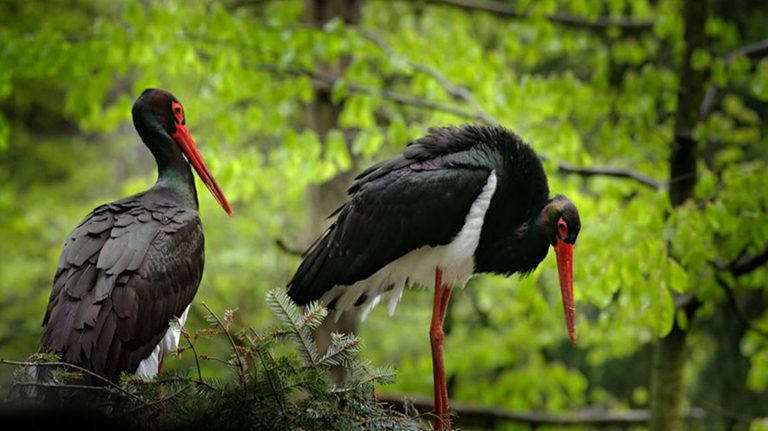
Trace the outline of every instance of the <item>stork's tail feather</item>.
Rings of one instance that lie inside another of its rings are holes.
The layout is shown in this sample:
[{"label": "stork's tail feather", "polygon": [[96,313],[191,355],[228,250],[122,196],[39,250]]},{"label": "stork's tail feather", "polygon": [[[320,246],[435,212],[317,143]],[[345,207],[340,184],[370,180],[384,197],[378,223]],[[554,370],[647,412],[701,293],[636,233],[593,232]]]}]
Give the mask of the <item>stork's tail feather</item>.
[{"label": "stork's tail feather", "polygon": [[322,278],[329,256],[329,248],[328,241],[335,226],[331,226],[307,251],[299,267],[293,277],[288,284],[288,295],[298,306],[303,306],[321,298],[325,291],[334,286],[325,286],[322,282]]}]

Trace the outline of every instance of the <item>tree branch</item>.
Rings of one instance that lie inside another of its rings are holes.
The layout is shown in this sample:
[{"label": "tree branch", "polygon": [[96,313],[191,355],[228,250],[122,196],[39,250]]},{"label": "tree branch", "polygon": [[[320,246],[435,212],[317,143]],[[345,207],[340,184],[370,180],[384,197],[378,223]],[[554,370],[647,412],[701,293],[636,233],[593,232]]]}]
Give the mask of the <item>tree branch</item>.
[{"label": "tree branch", "polygon": [[[486,113],[476,100],[471,92],[467,88],[453,84],[441,72],[426,65],[414,62],[406,59],[407,64],[414,69],[433,77],[453,98],[461,100],[469,104],[477,116],[483,119],[484,124],[499,124],[496,120]],[[588,168],[578,167],[566,162],[558,161],[558,168],[560,172],[570,174],[578,174],[586,177],[599,175],[620,178],[632,179],[644,185],[658,190],[664,187],[659,181],[631,170],[611,167],[594,167]],[[390,56],[394,56],[398,54],[379,36],[371,32],[361,31],[361,34],[381,48],[384,53]]]},{"label": "tree branch", "polygon": [[[452,106],[382,89],[376,89],[341,80],[349,92],[374,96],[378,96],[396,103],[430,110],[448,113],[460,117],[482,122],[486,122],[487,118],[465,110]],[[243,66],[250,67],[277,75],[303,76],[312,80],[314,85],[325,90],[332,90],[333,86],[339,82],[339,78],[305,68],[294,66],[285,66],[263,63],[251,63],[243,60]],[[191,39],[199,39],[209,43],[226,44],[227,42],[199,35],[187,35]],[[205,60],[211,58],[206,52],[198,51],[196,55]]]},{"label": "tree branch", "polygon": [[725,292],[730,306],[739,321],[748,329],[768,339],[768,332],[762,328],[755,325],[744,313],[739,306],[734,293],[732,289],[721,276],[716,274],[715,278],[717,282]]},{"label": "tree branch", "polygon": [[737,277],[750,273],[768,262],[768,244],[764,250],[754,255],[744,254],[729,264],[729,269],[732,274]]},{"label": "tree branch", "polygon": [[710,412],[715,415],[738,422],[749,424],[758,419],[758,417],[746,416],[722,407],[699,397],[691,396],[692,401],[701,406],[702,410]]},{"label": "tree branch", "polygon": [[[473,110],[482,122],[489,124],[498,124],[496,120],[486,113],[476,100],[471,92],[466,88],[452,83],[439,71],[424,64],[414,62],[405,58],[404,61],[415,70],[430,76],[438,82],[452,98],[466,102]],[[382,38],[378,35],[372,32],[364,30],[360,30],[360,34],[375,44],[388,56],[398,56],[398,53]]]},{"label": "tree branch", "polygon": [[728,271],[735,277],[739,277],[747,274],[768,263],[768,244],[761,252],[754,255],[749,255],[745,251],[738,257],[729,262],[729,263],[715,262],[714,265],[718,270]]},{"label": "tree branch", "polygon": [[[344,82],[348,91],[355,93],[381,97],[392,102],[413,107],[448,113],[456,116],[486,124],[498,124],[499,122],[485,112],[467,88],[453,84],[439,71],[426,65],[408,61],[409,65],[416,70],[431,76],[455,99],[463,100],[473,108],[474,112],[469,111],[453,106],[387,90],[381,90],[363,86],[352,82]],[[558,167],[561,172],[586,176],[593,176],[600,175],[634,180],[646,186],[656,189],[665,188],[664,184],[652,178],[628,169],[604,167],[580,168],[566,162],[558,161]],[[292,66],[282,66],[264,63],[252,64],[244,62],[244,66],[250,67],[277,75],[302,76],[311,79],[315,85],[330,91],[338,81],[338,78],[300,67]],[[390,55],[396,55],[393,49],[384,41],[373,33],[361,31],[361,34],[377,45],[384,51]],[[187,37],[200,39],[210,43],[220,43],[220,41],[196,35]],[[197,52],[204,59],[208,58],[207,54],[203,52]],[[540,154],[542,160],[547,160],[546,155]],[[288,248],[284,251],[290,252]]]},{"label": "tree branch", "polygon": [[[760,41],[743,46],[731,52],[724,57],[726,65],[741,57],[745,57],[754,62],[758,61],[763,58],[768,57],[768,38]],[[714,111],[715,107],[719,104],[721,97],[721,89],[718,85],[712,84],[709,88],[705,96],[700,109],[702,118],[705,118]]]},{"label": "tree branch", "polygon": [[595,176],[607,176],[611,177],[631,179],[645,186],[658,190],[666,187],[662,183],[650,177],[629,169],[616,168],[612,167],[577,167],[562,161],[557,161],[559,172],[581,175],[586,177]]},{"label": "tree branch", "polygon": [[[594,30],[605,30],[609,28],[619,28],[626,30],[635,32],[652,30],[655,20],[647,19],[636,20],[625,18],[600,17],[594,20],[582,18],[566,14],[553,14],[545,17],[551,22],[569,27],[580,28]],[[510,4],[497,1],[485,0],[428,0],[428,3],[438,4],[455,7],[461,9],[471,11],[480,11],[490,13],[501,17],[517,19],[527,18],[526,14]]]},{"label": "tree branch", "polygon": [[[453,106],[387,90],[379,90],[364,86],[354,83],[342,81],[349,91],[355,93],[381,97],[385,99],[399,104],[411,106],[419,108],[448,113],[456,116],[481,122],[485,122],[485,118],[475,113],[464,110]],[[255,66],[257,69],[274,73],[298,76],[305,76],[311,79],[315,84],[327,90],[331,90],[338,81],[338,79],[318,72],[298,67],[283,67],[270,64],[260,64]]]},{"label": "tree branch", "polygon": [[[346,83],[347,89],[351,92],[382,97],[395,103],[444,112],[486,124],[498,124],[495,120],[486,113],[476,104],[475,113],[452,106],[386,90],[378,90],[353,83]],[[606,167],[594,167],[586,168],[576,167],[567,162],[557,161],[560,172],[580,175],[588,177],[601,175],[610,177],[631,179],[644,185],[658,190],[664,188],[664,184],[652,178],[629,169]],[[320,85],[329,90],[336,84],[337,79],[320,73],[303,68],[290,66],[285,67],[269,64],[260,64],[255,67],[261,70],[273,73],[307,77],[313,80],[316,85]],[[442,81],[441,85],[448,89],[452,89],[457,94],[462,94],[461,98],[471,104],[475,100],[466,88],[455,86],[437,71],[426,66],[420,66],[434,76],[439,76]],[[547,155],[540,154],[541,160],[547,160]]]},{"label": "tree branch", "polygon": [[739,48],[733,51],[726,56],[726,61],[732,61],[737,58],[743,56],[748,58],[753,61],[759,60],[768,56],[768,38],[760,41],[749,44]]},{"label": "tree branch", "polygon": [[274,241],[276,246],[283,252],[289,255],[303,257],[304,251],[295,246],[289,245],[284,239],[279,238]]},{"label": "tree branch", "polygon": [[[458,402],[450,401],[451,410],[455,411],[458,417],[458,425],[465,427],[475,427],[492,428],[504,422],[524,423],[532,427],[545,426],[573,426],[606,427],[623,426],[635,424],[647,424],[650,418],[650,411],[642,409],[637,409],[615,412],[586,409],[565,415],[536,412],[518,412],[490,407],[479,407]],[[386,404],[403,413],[410,404],[419,411],[424,412],[432,411],[434,407],[433,401],[425,398],[417,398],[407,397],[409,402],[405,401],[403,396],[386,394],[377,396],[377,401]],[[705,414],[702,409],[692,408],[684,414],[684,419],[705,419]]]}]

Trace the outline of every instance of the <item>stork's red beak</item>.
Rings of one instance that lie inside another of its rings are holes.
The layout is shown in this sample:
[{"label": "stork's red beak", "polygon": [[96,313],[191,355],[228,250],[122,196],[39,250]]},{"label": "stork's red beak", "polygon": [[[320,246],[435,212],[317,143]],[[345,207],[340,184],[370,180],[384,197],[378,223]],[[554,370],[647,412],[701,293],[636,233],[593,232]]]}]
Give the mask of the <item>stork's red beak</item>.
[{"label": "stork's red beak", "polygon": [[180,147],[187,158],[203,182],[228,215],[232,215],[232,208],[213,176],[210,172],[197,149],[194,141],[185,125],[176,123],[176,131],[172,137]]},{"label": "stork's red beak", "polygon": [[572,344],[576,345],[575,310],[573,295],[573,273],[572,269],[573,245],[565,242],[558,238],[554,246],[556,254],[560,282],[562,298],[569,338]]}]

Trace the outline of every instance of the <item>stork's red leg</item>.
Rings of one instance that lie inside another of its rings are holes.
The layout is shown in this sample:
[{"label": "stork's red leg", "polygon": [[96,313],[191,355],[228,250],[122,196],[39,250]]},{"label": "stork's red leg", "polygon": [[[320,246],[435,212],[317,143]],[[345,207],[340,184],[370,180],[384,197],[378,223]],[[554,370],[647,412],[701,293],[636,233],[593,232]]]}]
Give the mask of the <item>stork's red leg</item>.
[{"label": "stork's red leg", "polygon": [[442,356],[442,341],[443,335],[440,309],[442,296],[442,270],[439,268],[435,268],[435,287],[433,311],[430,329],[430,340],[432,355],[435,409],[436,415],[434,426],[436,430],[442,430],[444,409],[442,402],[442,383],[444,379],[444,374]]},{"label": "stork's red leg", "polygon": [[[451,428],[447,387],[444,370],[443,369],[442,381],[443,379],[441,390],[442,404],[444,411],[444,417],[443,422],[448,430]],[[450,299],[452,291],[452,287],[447,284],[442,287],[440,327],[441,334],[443,334],[443,330],[444,322],[447,312],[448,303]],[[441,353],[443,350],[443,341],[441,341]],[[444,339],[444,335],[441,339]]]},{"label": "stork's red leg", "polygon": [[432,318],[430,330],[430,338],[432,353],[434,387],[436,418],[434,424],[435,430],[441,430],[444,428],[450,428],[450,419],[448,415],[448,406],[447,389],[443,361],[443,342],[444,338],[443,323],[445,317],[445,313],[452,289],[448,286],[444,286],[442,282],[442,270],[436,267],[435,274],[435,293]]}]

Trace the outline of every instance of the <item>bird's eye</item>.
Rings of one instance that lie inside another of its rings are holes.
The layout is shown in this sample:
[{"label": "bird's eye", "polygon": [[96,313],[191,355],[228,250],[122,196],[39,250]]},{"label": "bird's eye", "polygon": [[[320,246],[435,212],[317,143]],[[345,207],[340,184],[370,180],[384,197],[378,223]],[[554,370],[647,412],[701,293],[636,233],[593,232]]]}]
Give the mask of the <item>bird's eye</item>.
[{"label": "bird's eye", "polygon": [[564,240],[568,237],[568,226],[566,221],[561,217],[562,218],[559,218],[557,223],[558,237],[559,239]]},{"label": "bird's eye", "polygon": [[172,104],[172,111],[174,116],[177,123],[183,124],[185,123],[184,118],[183,108],[182,108],[180,103],[173,101]]}]

